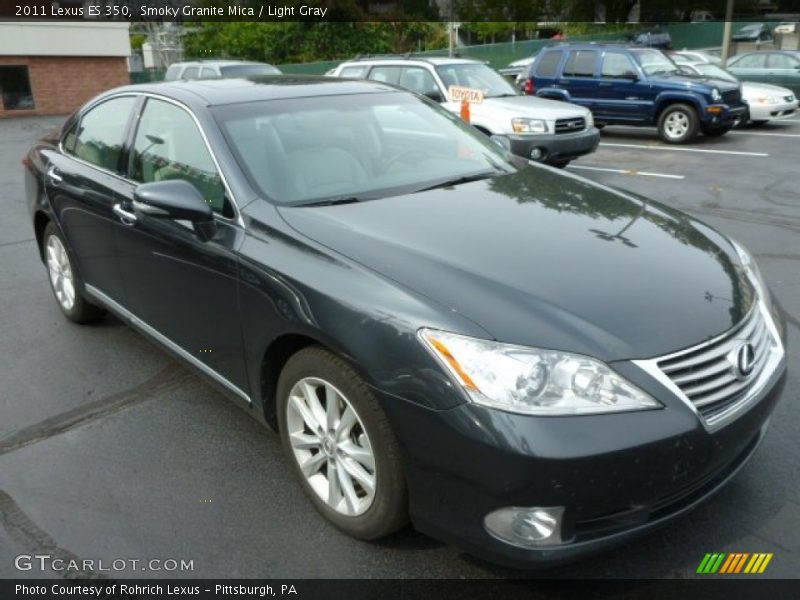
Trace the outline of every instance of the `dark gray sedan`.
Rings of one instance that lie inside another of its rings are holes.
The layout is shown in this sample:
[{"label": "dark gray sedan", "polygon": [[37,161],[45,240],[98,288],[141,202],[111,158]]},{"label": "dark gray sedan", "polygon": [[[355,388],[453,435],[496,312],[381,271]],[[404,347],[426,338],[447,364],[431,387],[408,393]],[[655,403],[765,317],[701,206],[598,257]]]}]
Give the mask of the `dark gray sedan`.
[{"label": "dark gray sedan", "polygon": [[493,560],[523,567],[565,560],[626,540],[674,518],[715,492],[739,470],[761,441],[785,380],[785,327],[751,255],[743,247],[682,212],[511,156],[445,110],[413,94],[373,82],[285,76],[125,87],[97,97],[33,147],[24,162],[31,222],[53,294],[66,319],[88,324],[110,311],[205,375],[250,414],[278,431],[299,483],[322,515],[351,536],[371,540],[390,534],[406,523]]}]

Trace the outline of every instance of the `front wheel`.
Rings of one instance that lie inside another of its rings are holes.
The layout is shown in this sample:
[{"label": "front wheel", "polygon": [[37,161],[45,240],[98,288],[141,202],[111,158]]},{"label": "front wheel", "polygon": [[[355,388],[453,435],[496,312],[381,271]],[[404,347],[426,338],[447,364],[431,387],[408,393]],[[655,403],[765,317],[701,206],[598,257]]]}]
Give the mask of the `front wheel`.
[{"label": "front wheel", "polygon": [[699,129],[699,121],[694,108],[686,104],[673,104],[664,109],[658,119],[658,131],[660,136],[665,142],[675,144],[681,144],[690,142],[697,136]]},{"label": "front wheel", "polygon": [[46,227],[43,234],[42,249],[45,262],[48,272],[51,289],[63,314],[70,320],[76,323],[86,323],[94,321],[102,317],[105,313],[102,309],[86,301],[82,293],[83,285],[66,249],[65,243],[57,227],[51,222]]},{"label": "front wheel", "polygon": [[562,160],[558,161],[554,161],[550,163],[549,164],[554,167],[561,169],[566,168],[569,164],[572,161],[568,160]]},{"label": "front wheel", "polygon": [[403,526],[407,520],[407,495],[399,446],[386,416],[370,388],[344,361],[319,346],[302,350],[290,358],[282,371],[278,384],[278,414],[283,447],[304,490],[320,513],[337,527],[355,538],[369,540],[386,536]]}]

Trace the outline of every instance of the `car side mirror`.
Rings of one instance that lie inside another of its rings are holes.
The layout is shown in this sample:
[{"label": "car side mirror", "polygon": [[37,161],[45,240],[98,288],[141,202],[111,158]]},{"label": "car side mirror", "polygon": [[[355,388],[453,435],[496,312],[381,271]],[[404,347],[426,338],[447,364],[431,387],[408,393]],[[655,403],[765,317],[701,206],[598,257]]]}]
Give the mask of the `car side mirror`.
[{"label": "car side mirror", "polygon": [[432,90],[424,91],[423,95],[435,102],[440,103],[444,102],[445,100],[442,94],[439,90]]},{"label": "car side mirror", "polygon": [[184,180],[168,180],[164,181],[141,184],[134,191],[133,209],[135,213],[155,218],[162,218],[176,220],[186,220],[191,222],[199,238],[203,241],[211,239],[216,231],[216,224],[213,217],[212,209],[195,186]]}]

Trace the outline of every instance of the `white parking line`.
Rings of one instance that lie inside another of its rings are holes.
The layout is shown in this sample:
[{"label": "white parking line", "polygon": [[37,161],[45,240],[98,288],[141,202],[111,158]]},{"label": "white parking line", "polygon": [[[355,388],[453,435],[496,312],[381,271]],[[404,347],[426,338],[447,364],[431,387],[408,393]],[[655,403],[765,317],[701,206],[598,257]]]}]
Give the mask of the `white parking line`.
[{"label": "white parking line", "polygon": [[728,133],[728,135],[749,135],[760,136],[781,137],[796,138],[800,138],[800,134],[792,134],[776,133],[760,132],[738,131],[733,131]]},{"label": "white parking line", "polygon": [[629,175],[634,175],[681,180],[686,178],[682,175],[677,175],[657,173],[627,169],[629,170],[589,166],[583,165],[569,165],[568,168],[573,169],[589,170]]},{"label": "white parking line", "polygon": [[749,156],[767,157],[770,155],[765,153],[734,151],[713,150],[677,147],[662,145],[621,144],[613,143],[605,143],[601,142],[600,146],[642,149],[651,150],[656,150],[686,152],[719,154]]}]

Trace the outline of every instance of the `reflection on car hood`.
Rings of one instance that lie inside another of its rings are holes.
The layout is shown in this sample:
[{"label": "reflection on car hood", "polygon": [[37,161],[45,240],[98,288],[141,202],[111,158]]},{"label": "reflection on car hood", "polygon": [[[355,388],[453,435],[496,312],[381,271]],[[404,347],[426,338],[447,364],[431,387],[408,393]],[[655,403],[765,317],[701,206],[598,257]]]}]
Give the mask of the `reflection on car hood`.
[{"label": "reflection on car hood", "polygon": [[710,87],[715,87],[722,92],[734,90],[738,88],[740,83],[701,75],[687,75],[677,74],[668,76],[650,77],[651,81],[656,80],[685,83],[690,84],[699,84]]},{"label": "reflection on car hood", "polygon": [[719,233],[681,213],[542,167],[528,167],[517,173],[453,187],[353,204],[327,207],[283,207],[279,209],[291,228],[476,322],[501,341],[578,352],[609,360],[653,357],[698,343],[726,330],[743,317],[752,302],[752,290],[735,266],[731,246]]}]

